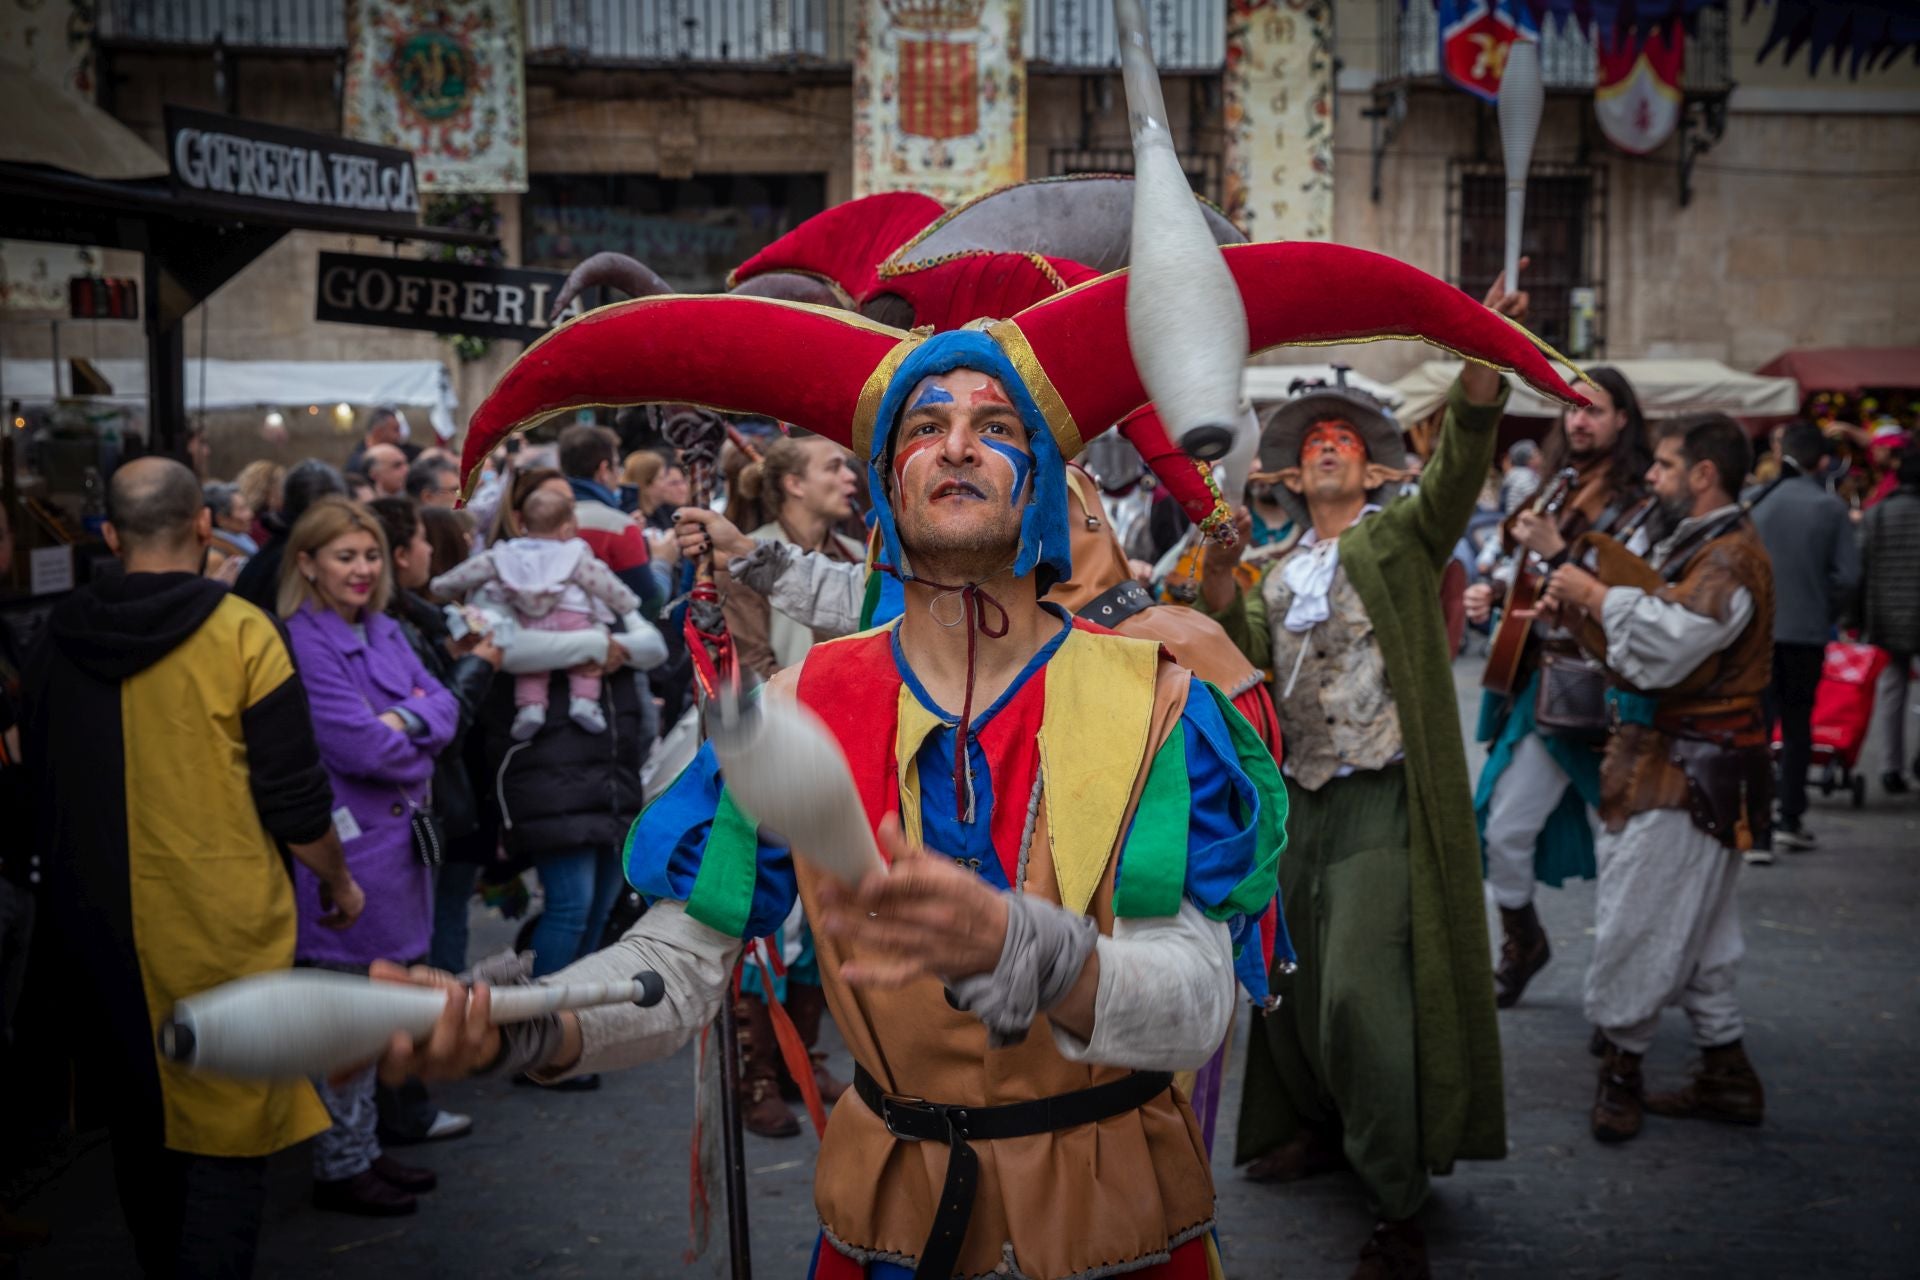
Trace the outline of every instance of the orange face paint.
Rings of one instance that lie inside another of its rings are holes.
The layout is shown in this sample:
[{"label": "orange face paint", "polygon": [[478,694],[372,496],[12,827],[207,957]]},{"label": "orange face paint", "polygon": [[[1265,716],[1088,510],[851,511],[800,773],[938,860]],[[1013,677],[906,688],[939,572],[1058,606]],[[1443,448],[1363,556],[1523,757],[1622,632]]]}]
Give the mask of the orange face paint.
[{"label": "orange face paint", "polygon": [[1368,456],[1364,441],[1356,427],[1342,420],[1328,420],[1316,424],[1307,431],[1302,443],[1302,459],[1321,449],[1330,448],[1339,456],[1364,459]]}]

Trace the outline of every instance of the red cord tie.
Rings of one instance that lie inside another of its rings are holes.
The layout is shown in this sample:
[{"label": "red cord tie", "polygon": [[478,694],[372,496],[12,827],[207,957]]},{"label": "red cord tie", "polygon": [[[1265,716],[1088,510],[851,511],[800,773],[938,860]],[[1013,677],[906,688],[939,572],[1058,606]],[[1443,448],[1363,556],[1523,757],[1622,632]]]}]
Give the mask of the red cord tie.
[{"label": "red cord tie", "polygon": [[[1008,633],[1010,622],[1007,612],[997,599],[977,584],[953,586],[921,579],[924,584],[944,594],[934,599],[933,605],[957,592],[962,602],[962,617],[951,623],[943,622],[935,612],[935,620],[946,626],[958,625],[963,620],[967,628],[967,666],[962,708],[957,729],[954,770],[956,811],[965,825],[975,822],[975,808],[968,747],[971,737],[970,727],[975,678],[976,634],[982,634],[991,639],[1004,638]],[[997,628],[986,621],[989,604],[998,614]]]}]

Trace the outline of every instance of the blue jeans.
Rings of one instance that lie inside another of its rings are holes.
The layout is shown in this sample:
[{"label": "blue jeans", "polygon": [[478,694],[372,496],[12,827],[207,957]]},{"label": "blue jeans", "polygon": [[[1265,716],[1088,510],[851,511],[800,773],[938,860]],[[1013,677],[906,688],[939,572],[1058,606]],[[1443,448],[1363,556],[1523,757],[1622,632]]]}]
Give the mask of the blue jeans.
[{"label": "blue jeans", "polygon": [[466,970],[469,941],[469,907],[474,894],[479,868],[473,864],[448,861],[439,868],[434,893],[434,915],[428,964],[455,975]]},{"label": "blue jeans", "polygon": [[532,934],[531,947],[537,953],[532,976],[543,977],[562,968],[597,948],[599,937],[624,881],[620,852],[616,848],[577,848],[534,858],[545,897],[543,912]]}]

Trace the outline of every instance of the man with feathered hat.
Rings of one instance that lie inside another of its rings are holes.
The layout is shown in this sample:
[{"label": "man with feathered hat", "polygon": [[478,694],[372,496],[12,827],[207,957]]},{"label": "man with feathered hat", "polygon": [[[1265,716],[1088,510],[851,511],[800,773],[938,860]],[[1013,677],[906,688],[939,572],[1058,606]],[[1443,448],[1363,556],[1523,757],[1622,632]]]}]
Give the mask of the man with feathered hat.
[{"label": "man with feathered hat", "polygon": [[[1211,555],[1203,572],[1202,601],[1258,666],[1269,668],[1285,738],[1290,840],[1279,878],[1286,924],[1300,955],[1297,971],[1272,978],[1280,1006],[1258,1019],[1251,1039],[1237,1154],[1255,1180],[1284,1182],[1350,1165],[1365,1186],[1378,1222],[1356,1276],[1425,1276],[1426,1242],[1415,1217],[1428,1195],[1428,1176],[1463,1158],[1497,1159],[1505,1154],[1501,1069],[1471,798],[1439,597],[1440,580],[1491,463],[1506,390],[1494,370],[1471,362],[1450,392],[1447,423],[1415,494],[1400,497],[1408,459],[1399,428],[1371,396],[1341,385],[1309,392],[1282,406],[1263,433],[1261,466],[1304,534],[1246,591],[1236,581],[1237,552]],[[1508,315],[1522,314],[1525,299],[1495,284],[1486,304]]]},{"label": "man with feathered hat", "polygon": [[[1123,276],[1055,296],[1004,320],[928,337],[813,308],[750,298],[654,298],[613,305],[569,323],[529,348],[474,417],[467,455],[477,461],[506,432],[585,404],[683,400],[775,416],[845,441],[868,462],[883,564],[904,584],[904,613],[885,628],[817,645],[765,695],[799,699],[837,743],[889,869],[848,888],[755,828],[734,803],[708,749],[637,822],[626,849],[629,877],[656,904],[617,945],[554,976],[570,982],[659,970],[670,992],[660,1006],[570,1013],[500,1031],[487,1022],[485,988],[450,994],[448,1013],[423,1046],[395,1045],[387,1067],[439,1073],[526,1069],[546,1080],[665,1056],[711,1020],[745,940],[770,932],[799,898],[814,921],[824,989],[857,1064],[856,1085],[827,1123],[814,1185],[822,1227],[815,1277],[984,1275],[1200,1277],[1215,1274],[1212,1179],[1191,1110],[1169,1077],[1202,1064],[1223,1036],[1233,1000],[1235,946],[1273,895],[1286,803],[1270,753],[1222,694],[1166,660],[1158,644],[1107,633],[1040,599],[1071,572],[1066,462],[1094,434],[1147,400],[1125,338]],[[1376,255],[1303,243],[1227,250],[1256,346],[1405,333],[1385,299],[1416,301],[1437,341],[1525,373],[1550,394],[1570,395],[1523,334],[1435,280]],[[1345,302],[1302,309],[1290,292]]]}]

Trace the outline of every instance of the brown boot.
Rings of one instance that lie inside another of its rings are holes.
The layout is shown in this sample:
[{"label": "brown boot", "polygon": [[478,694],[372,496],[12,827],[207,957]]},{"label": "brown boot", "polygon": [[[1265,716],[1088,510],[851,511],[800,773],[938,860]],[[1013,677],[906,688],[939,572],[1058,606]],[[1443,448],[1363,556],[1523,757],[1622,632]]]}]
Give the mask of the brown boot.
[{"label": "brown boot", "polygon": [[1645,1100],[1646,1110],[1662,1116],[1709,1119],[1748,1125],[1760,1125],[1764,1116],[1764,1090],[1739,1040],[1728,1045],[1705,1049],[1693,1080],[1678,1091],[1649,1095]]},{"label": "brown boot", "polygon": [[796,1136],[800,1131],[799,1121],[782,1098],[780,1090],[780,1056],[767,1006],[760,997],[743,993],[736,1000],[734,1006],[741,1056],[738,1096],[743,1128],[756,1135],[772,1138]]},{"label": "brown boot", "polygon": [[1591,1115],[1591,1128],[1594,1137],[1605,1144],[1628,1141],[1640,1132],[1643,1119],[1643,1087],[1640,1069],[1641,1055],[1629,1053],[1609,1042],[1600,1069],[1597,1096]]},{"label": "brown boot", "polygon": [[1428,1280],[1431,1274],[1424,1232],[1413,1218],[1378,1222],[1361,1252],[1359,1262],[1352,1274],[1352,1280]]},{"label": "brown boot", "polygon": [[1518,909],[1500,908],[1503,937],[1500,964],[1495,974],[1497,1007],[1504,1009],[1516,1005],[1532,977],[1545,967],[1551,957],[1550,944],[1532,903]]},{"label": "brown boot", "polygon": [[1293,1139],[1248,1164],[1242,1174],[1247,1180],[1259,1183],[1287,1183],[1346,1168],[1348,1164],[1338,1143],[1313,1130],[1303,1129]]},{"label": "brown boot", "polygon": [[[809,1053],[815,1085],[823,1101],[828,1104],[836,1103],[850,1086],[832,1075],[826,1064],[827,1055],[816,1050],[820,1027],[826,1011],[826,1002],[823,989],[817,985],[796,982],[789,977],[785,1007]],[[801,1098],[800,1088],[783,1072],[782,1096],[792,1102]]]}]

